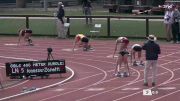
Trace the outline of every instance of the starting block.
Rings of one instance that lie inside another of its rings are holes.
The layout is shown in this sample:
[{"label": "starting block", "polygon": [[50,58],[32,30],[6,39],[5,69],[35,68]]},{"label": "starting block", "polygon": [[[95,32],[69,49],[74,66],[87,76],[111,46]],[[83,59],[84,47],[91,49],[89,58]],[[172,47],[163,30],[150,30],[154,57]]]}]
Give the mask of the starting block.
[{"label": "starting block", "polygon": [[26,45],[24,46],[33,46],[35,45],[31,43]]},{"label": "starting block", "polygon": [[[113,58],[113,55],[107,55],[109,56],[105,56],[108,58]],[[114,58],[118,58],[118,55],[114,55]]]},{"label": "starting block", "polygon": [[2,90],[3,88],[3,86],[0,80],[0,85]]},{"label": "starting block", "polygon": [[83,51],[94,51],[94,49],[92,48],[83,48]]},{"label": "starting block", "polygon": [[30,43],[32,43],[32,39],[29,38],[28,41]]},{"label": "starting block", "polygon": [[29,87],[23,87],[22,90],[23,93],[35,90],[38,89],[36,87],[32,87],[28,88]]},{"label": "starting block", "polygon": [[144,66],[144,63],[141,61],[134,61],[132,65],[135,66]]},{"label": "starting block", "polygon": [[[62,49],[62,51],[66,51],[69,52],[73,51],[73,49],[68,48],[66,49]],[[74,51],[76,51],[80,49],[76,48],[75,47]]]},{"label": "starting block", "polygon": [[32,39],[29,38],[27,41],[28,41],[28,46],[34,46],[34,43],[33,45]]},{"label": "starting block", "polygon": [[117,72],[119,73],[115,74],[115,76],[120,77],[129,77],[129,73],[125,72]]}]

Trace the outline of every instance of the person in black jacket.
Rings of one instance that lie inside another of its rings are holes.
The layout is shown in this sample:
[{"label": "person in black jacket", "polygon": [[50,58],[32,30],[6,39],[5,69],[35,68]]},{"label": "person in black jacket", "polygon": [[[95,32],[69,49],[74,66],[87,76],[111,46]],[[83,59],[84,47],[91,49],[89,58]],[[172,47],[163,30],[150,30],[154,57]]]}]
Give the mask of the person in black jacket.
[{"label": "person in black jacket", "polygon": [[[83,0],[83,14],[84,12],[85,16],[89,16],[91,15],[91,11],[92,7],[91,2],[90,0]],[[86,17],[86,24],[88,24],[88,18],[89,17]],[[90,24],[92,24],[92,18],[89,18],[90,20]]]},{"label": "person in black jacket", "polygon": [[64,17],[65,15],[64,6],[62,2],[59,2],[58,5],[57,18],[58,18],[57,22],[57,26],[58,38],[66,38],[66,35],[64,25]]},{"label": "person in black jacket", "polygon": [[148,74],[151,67],[152,69],[152,86],[155,86],[156,83],[155,78],[156,78],[157,66],[158,55],[162,53],[161,52],[159,44],[156,43],[155,40],[156,42],[156,37],[153,35],[149,35],[148,37],[148,41],[145,43],[144,44],[142,47],[143,50],[145,50],[146,60],[144,72],[144,86],[148,86]]},{"label": "person in black jacket", "polygon": [[172,31],[173,39],[173,43],[178,43],[179,45],[180,41],[180,36],[179,25],[180,13],[176,5],[172,5],[173,14],[172,15],[172,20],[173,18],[172,23]]}]

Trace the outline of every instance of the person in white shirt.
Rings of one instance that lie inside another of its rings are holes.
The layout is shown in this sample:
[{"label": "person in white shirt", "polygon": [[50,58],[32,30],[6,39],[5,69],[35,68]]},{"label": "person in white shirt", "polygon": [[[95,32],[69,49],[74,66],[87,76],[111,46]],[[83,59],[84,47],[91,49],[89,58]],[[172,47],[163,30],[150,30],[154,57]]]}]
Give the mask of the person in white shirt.
[{"label": "person in white shirt", "polygon": [[172,24],[172,18],[173,12],[172,11],[172,7],[171,6],[173,5],[164,6],[167,8],[165,8],[166,12],[165,10],[164,21],[166,33],[166,39],[167,41],[171,41],[172,35],[172,26],[171,28]]},{"label": "person in white shirt", "polygon": [[179,44],[180,42],[180,37],[179,24],[180,17],[180,13],[177,6],[175,5],[173,5],[172,8],[173,13],[172,18],[173,19],[172,24],[172,33],[173,39],[172,37],[173,41],[171,42]]}]

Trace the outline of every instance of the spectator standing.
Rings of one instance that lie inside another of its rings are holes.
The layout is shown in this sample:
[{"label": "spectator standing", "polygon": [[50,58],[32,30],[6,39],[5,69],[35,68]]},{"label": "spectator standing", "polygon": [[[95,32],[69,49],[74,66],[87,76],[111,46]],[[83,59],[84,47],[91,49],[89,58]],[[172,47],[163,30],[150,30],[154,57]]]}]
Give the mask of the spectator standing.
[{"label": "spectator standing", "polygon": [[155,40],[156,42],[156,37],[153,35],[149,35],[148,37],[148,41],[145,43],[144,44],[142,47],[143,50],[145,50],[146,61],[145,65],[144,74],[144,86],[148,86],[148,74],[150,70],[151,67],[153,69],[151,69],[152,71],[152,86],[155,86],[156,83],[155,78],[156,80],[157,68],[157,64],[158,56],[161,52],[159,44],[156,43]]},{"label": "spectator standing", "polygon": [[172,12],[173,14],[171,7],[171,5],[167,5],[164,7],[165,9],[164,21],[166,33],[166,39],[167,41],[171,41],[172,33],[171,34],[172,30],[172,26],[171,28],[172,24]]},{"label": "spectator standing", "polygon": [[176,5],[172,5],[172,9],[173,13],[172,18],[173,19],[172,22],[172,31],[173,39],[173,43],[179,43],[180,42],[180,38],[179,25],[180,13]]},{"label": "spectator standing", "polygon": [[[83,0],[83,13],[85,14],[86,18],[86,24],[89,24],[87,23],[90,22],[91,25],[92,23],[92,18],[91,17],[89,18],[87,16],[91,16],[91,11],[92,7],[91,2],[90,0]],[[89,21],[87,20],[89,19],[91,21]]]},{"label": "spectator standing", "polygon": [[64,24],[64,19],[65,15],[64,6],[62,2],[59,2],[58,5],[57,18],[58,18],[57,22],[57,26],[58,38],[64,38],[62,39],[66,38],[66,36]]}]

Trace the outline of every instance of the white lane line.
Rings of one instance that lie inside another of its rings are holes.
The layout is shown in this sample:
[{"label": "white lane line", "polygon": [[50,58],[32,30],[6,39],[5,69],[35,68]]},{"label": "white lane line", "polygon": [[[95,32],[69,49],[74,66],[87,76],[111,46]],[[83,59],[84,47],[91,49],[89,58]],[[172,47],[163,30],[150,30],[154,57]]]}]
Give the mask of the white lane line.
[{"label": "white lane line", "polygon": [[[92,55],[88,55],[76,54],[76,52],[74,55],[81,56],[94,57]],[[180,53],[180,51],[170,54],[166,55],[169,56],[174,55],[176,53]],[[96,56],[96,58],[108,58],[105,56]],[[165,56],[160,56],[159,59],[163,58]],[[31,50],[31,52],[37,52],[32,50]],[[68,53],[62,53],[65,54],[70,54]],[[43,49],[42,51],[44,51]],[[55,47],[55,46],[54,45],[54,47]],[[58,47],[58,46],[57,45],[57,47]],[[40,47],[40,49],[41,49],[41,48]],[[108,51],[109,53],[109,50]],[[102,52],[101,51],[101,53],[102,53]],[[55,52],[55,54],[56,54],[56,53]],[[61,55],[62,55],[62,54],[61,53]]]},{"label": "white lane line", "polygon": [[132,89],[132,91],[136,90],[140,90],[142,88],[134,87],[127,87],[129,88],[124,88],[120,90],[127,91],[131,91]]},{"label": "white lane line", "polygon": [[[115,100],[112,101],[114,101],[123,100],[121,99],[127,98],[142,92],[143,91],[139,91],[139,92],[134,93],[127,96],[125,96]],[[159,57],[162,58],[168,56],[173,55],[180,52],[179,50],[178,52],[177,52],[163,56]],[[172,61],[162,64],[161,65],[161,66],[171,63],[175,62],[176,61]],[[169,81],[175,76],[173,75],[171,76],[172,77],[164,82],[168,83],[168,81]],[[170,71],[171,73],[171,74],[174,74],[173,71],[171,71],[171,70],[166,68],[166,70]],[[163,84],[159,84],[162,85],[166,83],[161,83]],[[180,60],[180,59],[177,59],[179,60],[175,60],[178,61]],[[150,88],[151,89],[154,87]],[[164,68],[165,70],[165,67]]]},{"label": "white lane line", "polygon": [[[39,100],[39,101],[43,101],[52,99],[62,95],[68,94],[74,92],[84,89],[85,89],[92,86],[96,85],[100,83],[104,80],[106,79],[107,75],[106,71],[104,71],[104,70],[99,68],[95,66],[90,65],[82,63],[70,61],[73,63],[84,65],[95,68],[103,72],[102,74],[101,72],[101,75],[104,74],[103,78],[97,82],[94,83],[86,86],[84,87],[82,87],[76,90],[71,91],[64,93],[58,94],[60,95],[51,96],[51,97]],[[95,75],[97,75],[96,73]]]},{"label": "white lane line", "polygon": [[101,82],[105,80],[107,76],[107,72],[102,69],[98,68],[98,67],[86,64],[82,63],[74,62],[70,61],[73,63],[75,63],[79,64],[84,65],[95,68],[103,72],[104,75],[102,79],[94,84],[92,85],[96,85]]},{"label": "white lane line", "polygon": [[[26,80],[13,86],[7,87],[0,90],[0,91],[3,90],[9,89],[15,87],[16,87],[25,83],[29,81],[30,80]],[[1,98],[0,100],[1,101]]]},{"label": "white lane line", "polygon": [[[20,96],[34,92],[35,92],[46,89],[51,87],[56,86],[65,82],[66,82],[71,79],[74,75],[74,71],[70,68],[66,66],[66,67],[70,72],[71,70],[71,76],[64,80],[60,82],[50,85],[42,87],[32,91],[25,92],[10,96],[2,98],[0,98],[0,101],[5,100],[6,100],[16,97]],[[0,56],[2,58],[12,59],[23,60],[38,61],[36,60],[23,58],[9,57],[4,56]],[[5,89],[8,89],[22,84],[29,81],[30,80],[27,80],[17,85],[7,88]]]},{"label": "white lane line", "polygon": [[[165,95],[159,97],[152,100],[150,101],[155,101],[163,98],[174,94],[180,92],[180,90],[178,90],[173,92],[172,92]],[[175,82],[174,81],[180,80],[180,78],[176,78],[178,79],[175,79],[167,83]]]},{"label": "white lane line", "polygon": [[40,91],[48,88],[53,87],[68,81],[69,80],[74,76],[74,72],[71,68],[67,67],[65,68],[69,69],[72,73],[72,75],[66,79],[60,82],[50,85],[39,88],[38,88],[35,90],[25,92],[14,95],[6,97],[0,99],[0,101],[5,100],[12,99],[12,98],[24,95],[29,94],[31,93]]},{"label": "white lane line", "polygon": [[10,59],[21,60],[34,61],[38,61],[33,59],[22,58],[12,57],[0,56],[0,58]]},{"label": "white lane line", "polygon": [[180,90],[178,90],[176,91],[165,95],[152,100],[150,101],[155,101],[163,98],[171,95],[176,93],[180,92]]},{"label": "white lane line", "polygon": [[102,91],[106,89],[104,88],[89,88],[83,91],[95,91],[93,92],[98,91]]},{"label": "white lane line", "polygon": [[[85,97],[81,99],[75,100],[78,101],[85,100],[96,96],[102,94],[115,90],[120,88],[121,87],[117,87],[117,88],[106,91],[96,94],[86,97]],[[145,80],[143,79],[141,80],[135,81],[134,83]],[[171,78],[167,80],[167,82],[171,80],[172,79],[172,75]],[[163,63],[165,64],[160,64],[163,65],[168,63]],[[120,99],[117,99],[114,101],[118,100]],[[139,93],[142,92],[141,90]],[[172,60],[171,62],[173,62]],[[179,60],[178,59],[178,61],[179,61]],[[169,63],[170,63],[170,62],[169,61]],[[165,68],[164,67],[164,69],[165,69]],[[173,74],[173,76],[174,76],[174,75]],[[129,83],[129,85],[130,85],[130,84]],[[131,95],[132,95],[132,94],[131,93]]]},{"label": "white lane line", "polygon": [[[62,51],[72,52],[73,50],[72,48],[65,48],[67,49],[62,49]],[[80,49],[76,48],[75,47],[74,51],[76,51]]]},{"label": "white lane line", "polygon": [[[90,85],[80,88],[77,90],[72,91],[61,94],[50,97],[45,99],[40,100],[38,101],[43,101],[52,99],[60,96],[74,92],[87,88],[93,86],[93,85],[94,84]],[[108,81],[104,81],[107,82],[112,80],[110,80],[106,80]],[[105,82],[99,82],[101,83],[97,83],[100,84]],[[136,78],[137,80],[140,76]],[[117,78],[113,78],[112,81],[113,80]],[[100,74],[99,72],[98,76]],[[110,70],[113,71],[115,70]],[[134,82],[133,80],[132,82]],[[101,72],[101,74],[102,74],[102,73]],[[127,83],[127,85],[128,85],[128,84]]]},{"label": "white lane line", "polygon": [[180,51],[179,51],[166,55],[159,57],[159,59],[169,56],[180,53]]},{"label": "white lane line", "polygon": [[[108,58],[113,58],[113,55],[107,55],[109,56],[105,56]],[[114,58],[117,58],[118,56],[119,55],[115,55]]]},{"label": "white lane line", "polygon": [[[47,100],[52,99],[54,98],[62,95],[71,93],[72,92],[68,92],[60,95],[58,95],[45,99],[40,100],[38,101],[43,101]],[[70,57],[73,58],[75,57]],[[113,62],[108,62],[111,63]],[[170,55],[172,55],[171,53]],[[105,62],[104,60],[103,62]],[[165,73],[167,73],[166,71]],[[75,92],[74,90],[73,92]],[[91,60],[92,60],[92,59],[91,58]],[[97,61],[97,60],[96,59],[96,61]],[[142,80],[141,79],[141,81],[142,81]],[[80,89],[81,91],[81,88]],[[82,89],[83,89],[83,88],[82,87]]]},{"label": "white lane line", "polygon": [[160,87],[157,89],[166,90],[173,90],[177,88],[175,87]]},{"label": "white lane line", "polygon": [[[82,54],[84,55],[80,54],[73,54],[79,57],[88,57],[89,58],[90,57],[95,57],[92,55],[86,55]],[[180,53],[180,51],[166,55],[167,56],[171,56],[175,54]],[[106,58],[107,60],[107,57],[105,56],[96,56],[98,55],[94,56],[97,58]],[[160,56],[159,59],[161,59],[165,57],[166,56]],[[88,59],[91,60],[96,61],[97,59],[92,60],[94,59],[92,59]],[[74,58],[73,56],[72,58]],[[68,54],[69,54],[69,53],[68,52]],[[86,58],[86,59],[87,59],[87,58]]]},{"label": "white lane line", "polygon": [[[137,81],[140,77],[140,72],[137,70],[133,68],[130,68],[134,70],[138,73],[138,76],[132,81],[125,85],[114,88],[110,90],[109,90],[99,93],[86,97],[76,100],[77,101],[85,100],[92,97],[105,93],[118,89],[126,86],[132,84],[136,82],[134,81]],[[105,82],[107,82],[106,80]]]},{"label": "white lane line", "polygon": [[[20,58],[12,57],[0,56],[0,58],[10,59],[21,60],[28,60],[32,61],[33,59]],[[16,84],[16,85],[5,88],[4,88],[0,90],[4,90],[12,88],[20,85],[25,83],[29,81],[30,80],[26,80],[26,81],[21,82],[23,83]],[[0,100],[1,100],[1,99],[0,98]]]},{"label": "white lane line", "polygon": [[[166,84],[167,84],[174,76],[173,70],[172,72],[171,70],[164,67],[162,66],[164,65],[175,62],[176,61],[172,61],[165,63],[160,65],[160,66],[168,71],[170,71],[172,74],[170,78],[164,82],[158,85],[159,86]],[[112,100],[114,101],[117,101],[122,100],[129,97],[133,96],[142,92],[143,91],[140,91],[135,93],[119,98],[119,99]],[[150,87],[152,88],[148,88],[151,89],[155,87]],[[179,60],[175,60],[178,61],[180,60],[180,59],[177,59]],[[140,80],[143,81],[145,79]],[[159,76],[158,74],[157,76]]]},{"label": "white lane line", "polygon": [[[88,76],[84,78],[72,81],[65,83],[61,85],[60,86],[71,83],[80,81],[81,80],[87,79],[95,76],[102,75],[104,73],[100,73],[90,76]],[[103,81],[100,83],[98,84],[100,84],[113,81],[114,80],[119,79],[117,78],[113,78],[108,80]],[[106,72],[113,72],[115,70],[113,69],[108,71]],[[80,89],[78,88],[64,88],[67,89]],[[122,67],[121,69],[123,69]],[[61,87],[60,89],[62,89]],[[130,82],[130,81],[129,80],[129,82]]]},{"label": "white lane line", "polygon": [[[140,77],[140,72],[136,70],[135,69],[133,70],[137,71],[138,75],[133,81],[127,84],[114,88],[113,89],[102,92],[96,94],[86,97],[76,100],[77,101],[85,100],[96,96],[102,94],[115,90],[129,85],[136,83],[137,81]],[[132,69],[133,69],[133,68],[132,67]]]},{"label": "white lane line", "polygon": [[[167,83],[174,78],[174,72],[173,71],[169,69],[164,67],[165,66],[160,65],[161,67],[165,69],[171,73],[171,78],[168,79],[170,80],[165,81],[167,82],[162,83],[162,85]],[[168,64],[167,62],[166,64]],[[179,58],[179,60],[180,60],[180,59]]]},{"label": "white lane line", "polygon": [[[80,81],[86,79],[100,75],[104,74],[103,73],[99,73],[94,75],[89,76],[76,80],[65,83],[63,84],[70,84],[71,83]],[[117,79],[119,78],[114,78],[100,82],[102,83],[109,82],[113,80]],[[111,72],[115,70],[113,69],[106,72]],[[122,67],[121,69],[123,69]]]},{"label": "white lane line", "polygon": [[4,69],[6,67],[4,66],[0,66],[1,68],[0,69]]},{"label": "white lane line", "polygon": [[10,43],[6,43],[3,45],[8,46],[17,46],[19,44]]},{"label": "white lane line", "polygon": [[53,91],[60,92],[65,90],[63,89],[60,88],[60,89],[51,90]]}]

